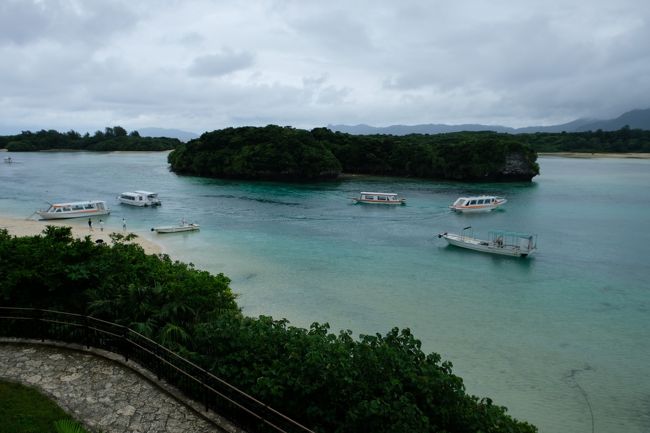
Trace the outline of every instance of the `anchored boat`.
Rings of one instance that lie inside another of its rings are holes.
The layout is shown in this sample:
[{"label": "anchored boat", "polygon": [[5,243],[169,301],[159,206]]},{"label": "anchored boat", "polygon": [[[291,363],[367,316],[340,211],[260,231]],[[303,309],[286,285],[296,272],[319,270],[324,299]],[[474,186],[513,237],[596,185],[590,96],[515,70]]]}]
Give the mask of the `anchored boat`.
[{"label": "anchored boat", "polygon": [[51,204],[48,209],[36,211],[40,218],[45,220],[56,219],[62,219],[106,215],[110,214],[110,210],[106,205],[106,201],[83,201],[79,202],[75,202]]},{"label": "anchored boat", "polygon": [[394,193],[368,192],[360,192],[359,197],[351,198],[355,203],[378,204],[401,205],[406,203],[406,198],[401,198],[398,194]]},{"label": "anchored boat", "polygon": [[135,191],[133,192],[123,192],[118,198],[118,202],[129,205],[142,207],[153,206],[157,206],[162,205],[158,197],[158,193],[151,192],[147,191]]},{"label": "anchored boat", "polygon": [[504,197],[480,195],[482,196],[462,197],[458,198],[453,204],[448,207],[453,210],[459,212],[487,212],[497,208],[507,202],[507,201]]},{"label": "anchored boat", "polygon": [[200,229],[200,225],[193,223],[187,223],[183,220],[180,225],[170,226],[161,226],[152,228],[151,231],[154,231],[158,233],[171,233],[192,231],[196,231]]},{"label": "anchored boat", "polygon": [[474,237],[472,232],[468,233],[472,226],[464,228],[460,235],[446,232],[438,234],[438,238],[444,238],[451,245],[472,250],[494,254],[518,257],[526,257],[534,253],[537,248],[536,244],[537,236],[533,234],[496,230],[490,231],[487,240],[481,239]]}]

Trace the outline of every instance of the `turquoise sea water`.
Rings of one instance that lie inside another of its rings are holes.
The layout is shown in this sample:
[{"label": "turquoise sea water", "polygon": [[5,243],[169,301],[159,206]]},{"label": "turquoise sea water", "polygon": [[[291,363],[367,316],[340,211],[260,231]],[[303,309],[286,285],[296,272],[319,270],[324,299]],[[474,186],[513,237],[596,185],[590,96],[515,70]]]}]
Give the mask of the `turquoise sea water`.
[{"label": "turquoise sea water", "polygon": [[[356,333],[384,333],[394,326],[411,328],[426,352],[437,352],[454,364],[454,372],[463,377],[469,393],[491,397],[516,417],[537,425],[542,433],[581,432],[650,432],[650,258],[650,160],[540,158],[541,174],[531,183],[501,184],[472,184],[375,177],[353,177],[335,182],[307,184],[227,181],[178,176],[168,171],[165,153],[65,153],[9,153],[17,163],[0,165],[0,215],[26,217],[49,202],[104,198],[113,209],[105,227],[119,229],[124,216],[130,228],[159,242],[171,256],[210,271],[228,274],[246,314],[286,317],[295,325],[306,326],[315,321],[329,322],[333,329],[351,329]],[[538,233],[539,254],[529,259],[498,257],[450,247],[436,236],[441,231],[455,232],[471,224],[476,235],[495,228]],[[452,214],[447,208],[458,196],[481,193],[503,195],[509,199],[503,210],[477,215]],[[405,207],[354,206],[349,198],[364,190],[399,192],[409,200]],[[163,204],[160,208],[134,208],[116,203],[119,192],[136,189],[158,191]],[[149,227],[177,223],[181,218],[201,224],[201,232],[155,236]]]}]

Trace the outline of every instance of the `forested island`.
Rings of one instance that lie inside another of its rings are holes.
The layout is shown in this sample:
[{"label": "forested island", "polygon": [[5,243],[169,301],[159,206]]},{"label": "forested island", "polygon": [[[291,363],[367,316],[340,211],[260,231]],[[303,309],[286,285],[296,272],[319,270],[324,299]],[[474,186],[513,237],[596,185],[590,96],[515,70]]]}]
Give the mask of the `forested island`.
[{"label": "forested island", "polygon": [[529,181],[539,173],[535,152],[514,135],[489,132],[471,132],[429,135],[414,134],[405,136],[379,135],[352,135],[318,127],[310,131],[272,125],[264,127],[228,128],[207,133],[176,148],[168,157],[172,170],[179,173],[221,178],[262,179],[297,181],[331,179],[338,177],[341,173],[364,174],[475,181]]},{"label": "forested island", "polygon": [[222,274],[215,275],[172,260],[166,255],[147,255],[138,245],[127,243],[129,237],[113,234],[114,245],[96,244],[88,237],[81,240],[73,239],[70,228],[48,226],[41,236],[13,237],[4,230],[0,231],[0,303],[4,306],[48,309],[88,315],[127,326],[169,348],[317,432],[346,433],[367,432],[532,433],[538,431],[534,426],[514,419],[488,398],[467,395],[462,379],[452,373],[452,365],[435,353],[424,354],[420,343],[408,329],[393,329],[385,334],[353,336],[351,331],[331,333],[328,325],[315,323],[308,329],[291,326],[287,321],[264,316],[254,318],[243,315],[229,286],[230,280]]},{"label": "forested island", "polygon": [[43,130],[36,132],[24,131],[20,134],[8,136],[0,136],[0,148],[5,148],[10,151],[22,152],[27,151],[64,150],[116,151],[158,151],[175,149],[181,142],[177,139],[161,137],[141,137],[137,131],[128,132],[123,128],[119,126],[108,127],[103,131],[96,131],[92,136],[87,133],[83,135],[73,130],[63,133],[53,130]]}]

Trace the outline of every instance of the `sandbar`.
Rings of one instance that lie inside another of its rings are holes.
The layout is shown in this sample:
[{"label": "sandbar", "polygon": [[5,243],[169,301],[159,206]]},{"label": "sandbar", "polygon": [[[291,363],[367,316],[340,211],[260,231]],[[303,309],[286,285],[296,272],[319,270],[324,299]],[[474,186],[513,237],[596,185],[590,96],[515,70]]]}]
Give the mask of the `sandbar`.
[{"label": "sandbar", "polygon": [[[119,232],[108,227],[101,231],[97,220],[93,218],[93,230],[89,229],[86,219],[44,220],[23,219],[0,216],[0,229],[7,229],[10,235],[19,236],[32,236],[41,234],[47,225],[60,226],[67,226],[72,228],[72,235],[76,238],[82,239],[86,236],[90,236],[92,241],[102,240],[108,244],[112,243],[109,233]],[[144,237],[136,231],[129,230],[125,233],[133,233],[138,235],[132,242],[141,246],[147,254],[159,254],[163,253],[162,247],[156,243]]]},{"label": "sandbar", "polygon": [[580,152],[538,152],[538,156],[554,156],[558,157],[579,158],[605,158],[638,159],[650,159],[650,153],[602,153]]}]

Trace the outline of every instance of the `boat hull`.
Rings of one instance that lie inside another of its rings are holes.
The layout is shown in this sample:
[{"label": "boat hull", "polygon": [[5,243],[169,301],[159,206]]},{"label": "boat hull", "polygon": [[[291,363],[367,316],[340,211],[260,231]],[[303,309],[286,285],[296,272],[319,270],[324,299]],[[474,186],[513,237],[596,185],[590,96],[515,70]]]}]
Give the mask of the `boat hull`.
[{"label": "boat hull", "polygon": [[406,204],[405,200],[404,199],[400,200],[389,201],[385,200],[384,201],[374,200],[367,200],[355,198],[354,197],[353,201],[358,204],[360,203],[363,204],[369,204],[390,205],[402,205]]},{"label": "boat hull", "polygon": [[154,207],[159,206],[162,204],[159,202],[135,202],[126,200],[118,199],[118,201],[122,204],[138,207]]},{"label": "boat hull", "polygon": [[530,250],[522,249],[518,246],[502,245],[470,237],[453,234],[447,234],[446,233],[438,235],[445,239],[448,243],[450,245],[475,251],[487,253],[515,257],[526,257],[532,254],[535,250]]},{"label": "boat hull", "polygon": [[450,206],[450,209],[457,212],[466,213],[472,213],[489,212],[499,207],[499,205],[492,205],[488,206],[484,206],[472,208],[460,207]]},{"label": "boat hull", "polygon": [[187,224],[189,225],[177,226],[169,226],[157,227],[151,229],[158,233],[174,233],[181,232],[196,231],[200,229],[200,226],[197,224]]}]

